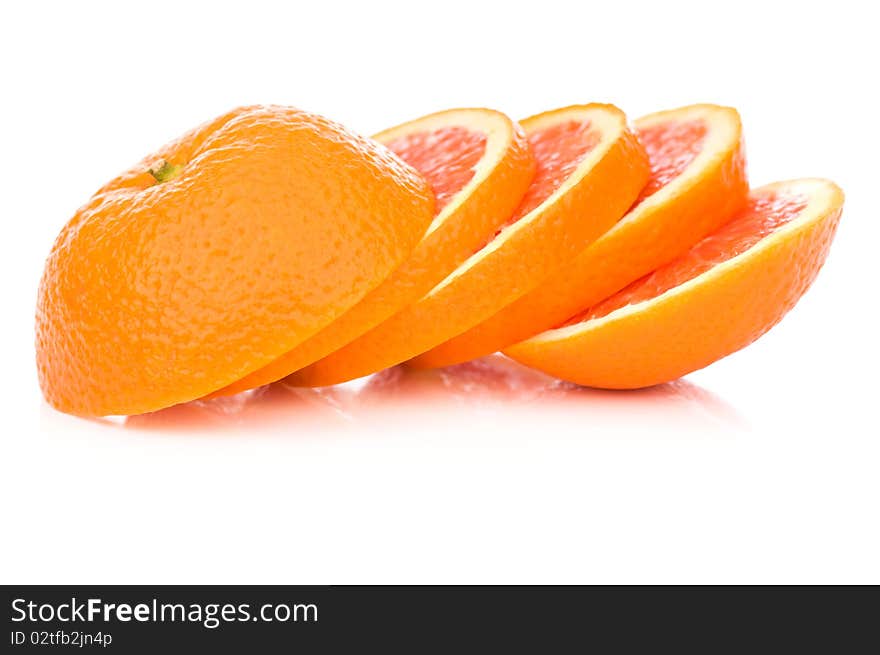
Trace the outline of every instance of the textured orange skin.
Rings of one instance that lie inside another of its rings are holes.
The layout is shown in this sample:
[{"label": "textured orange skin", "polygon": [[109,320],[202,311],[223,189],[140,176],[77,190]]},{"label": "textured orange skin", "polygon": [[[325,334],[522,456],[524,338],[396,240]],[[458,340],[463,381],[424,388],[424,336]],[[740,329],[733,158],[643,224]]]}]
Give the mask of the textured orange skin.
[{"label": "textured orange skin", "polygon": [[[667,382],[704,367],[748,345],[775,325],[795,304],[814,280],[824,262],[838,223],[843,203],[843,193],[832,183],[822,180],[806,181],[829,190],[829,200],[816,219],[799,225],[779,238],[767,237],[741,255],[664,294],[602,319],[583,322],[573,333],[563,327],[558,338],[550,331],[508,348],[504,353],[521,363],[562,379],[586,386],[613,389],[634,389]],[[784,190],[787,183],[767,186]]]},{"label": "textured orange skin", "polygon": [[[680,254],[726,221],[744,204],[748,189],[740,120],[734,109],[704,106],[693,107],[701,112],[709,109],[734,125],[736,137],[715,156],[696,179],[678,186],[674,179],[668,187],[681,186],[663,203],[630,213],[570,262],[559,269],[532,291],[474,328],[411,360],[408,364],[417,368],[443,367],[487,355],[558,325],[581,310],[595,304]],[[648,116],[636,121],[636,125],[662,117],[671,121],[688,120],[691,106]]]},{"label": "textured orange skin", "polygon": [[321,386],[339,383],[369,374],[409,359],[472,327],[529,291],[560,265],[572,258],[619,219],[638,195],[649,174],[647,155],[635,136],[627,129],[625,115],[611,105],[587,105],[549,112],[521,121],[528,134],[533,125],[551,115],[561,122],[567,121],[571,111],[605,112],[616,124],[614,134],[602,134],[603,142],[610,141],[610,149],[577,183],[553,202],[546,202],[536,209],[535,220],[521,226],[499,247],[464,272],[345,347],[286,378],[287,383],[302,386]]},{"label": "textured orange skin", "polygon": [[[472,190],[457,209],[449,214],[438,228],[425,235],[408,258],[380,285],[342,316],[322,330],[267,366],[254,372],[213,395],[228,395],[276,381],[316,361],[349,343],[427,293],[469,255],[490,237],[494,230],[512,214],[534,175],[534,160],[521,127],[497,112],[490,110],[470,110],[477,112],[489,112],[504,120],[509,128],[509,138],[503,155],[483,182]],[[414,132],[421,130],[425,119],[436,120],[438,113],[408,123]],[[400,137],[400,128],[394,128],[373,137],[381,143],[385,142],[390,134]],[[454,112],[439,112],[449,114],[454,118]]]},{"label": "textured orange skin", "polygon": [[[379,145],[321,117],[285,106],[239,108],[190,132],[103,187],[64,227],[48,258],[39,290],[36,323],[36,352],[40,384],[47,401],[62,412],[93,416],[143,413],[204,396],[278,357],[331,322],[376,287],[416,244],[433,217],[433,196],[421,176]],[[165,160],[182,167],[178,177],[159,183],[147,171]]]}]

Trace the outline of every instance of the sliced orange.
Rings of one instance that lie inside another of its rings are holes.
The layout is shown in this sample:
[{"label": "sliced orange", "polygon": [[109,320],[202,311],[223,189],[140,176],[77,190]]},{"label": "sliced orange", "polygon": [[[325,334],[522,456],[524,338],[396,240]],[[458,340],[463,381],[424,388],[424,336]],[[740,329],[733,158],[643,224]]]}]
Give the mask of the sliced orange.
[{"label": "sliced orange", "polygon": [[355,339],[429,291],[486,240],[513,212],[532,181],[535,163],[522,128],[500,112],[488,109],[454,109],[426,116],[387,130],[374,137],[424,176],[434,191],[437,213],[426,233],[409,257],[380,285],[342,316],[321,331],[268,365],[250,374],[212,395],[227,395],[273,382],[329,354]]},{"label": "sliced orange", "polygon": [[767,331],[789,311],[814,280],[825,259],[842,211],[843,193],[835,184],[822,179],[804,179],[768,185],[751,192],[746,206],[737,216],[679,257],[583,313],[561,328],[547,331],[507,349],[504,353],[520,362],[554,376],[586,386],[616,389],[640,388],[670,381],[703,367],[751,343]]},{"label": "sliced orange", "polygon": [[287,378],[290,383],[307,386],[323,386],[357,378],[409,359],[476,325],[529,291],[555,269],[572,258],[617,221],[637,197],[649,176],[648,157],[635,135],[627,128],[625,114],[611,105],[592,104],[565,108],[541,114],[522,121],[537,162],[537,174],[519,207],[501,230],[428,294],[350,344]]},{"label": "sliced orange", "polygon": [[651,177],[627,215],[570,262],[560,268],[536,288],[479,325],[412,360],[410,364],[419,368],[447,366],[490,354],[559,324],[579,311],[591,306],[677,256],[728,220],[745,204],[748,189],[740,117],[734,109],[702,104],[648,115],[635,122],[636,133],[647,151],[651,164]]}]

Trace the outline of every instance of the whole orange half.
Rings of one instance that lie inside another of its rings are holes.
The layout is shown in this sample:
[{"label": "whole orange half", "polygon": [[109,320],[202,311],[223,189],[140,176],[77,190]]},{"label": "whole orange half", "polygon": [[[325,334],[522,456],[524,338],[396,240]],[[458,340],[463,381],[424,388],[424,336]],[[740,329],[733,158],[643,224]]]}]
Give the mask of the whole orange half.
[{"label": "whole orange half", "polygon": [[635,122],[636,133],[647,151],[651,165],[651,177],[627,215],[570,262],[561,267],[537,287],[474,328],[411,360],[410,365],[420,368],[447,366],[490,354],[559,324],[579,311],[593,305],[677,256],[725,222],[745,204],[748,189],[740,117],[734,109],[708,105],[695,105],[648,115]]},{"label": "whole orange half", "polygon": [[343,348],[286,378],[292,384],[311,386],[329,385],[360,377],[407,360],[480,323],[537,286],[548,275],[575,256],[610,227],[627,211],[649,178],[647,153],[627,126],[624,114],[612,105],[591,104],[550,111],[522,121],[538,166],[535,178],[512,217],[494,236],[425,296]]},{"label": "whole orange half", "polygon": [[385,148],[321,117],[291,108],[268,106],[236,109],[170,143],[99,190],[63,228],[50,253],[39,288],[36,321],[36,354],[40,384],[48,403],[63,411],[83,415],[139,414],[202,397],[270,363],[335,320],[378,286],[418,243],[434,216],[434,198],[424,178]]},{"label": "whole orange half", "polygon": [[430,115],[382,132],[374,137],[421,173],[431,186],[436,197],[436,216],[424,236],[408,258],[386,280],[330,325],[271,363],[228,386],[214,395],[226,395],[273,382],[339,349],[424,295],[476,249],[512,214],[533,178],[536,165],[521,127],[499,112],[487,109],[455,109]]},{"label": "whole orange half", "polygon": [[517,361],[557,377],[586,386],[616,389],[640,388],[670,381],[703,367],[751,343],[772,327],[792,308],[814,280],[826,258],[842,210],[843,193],[835,184],[817,178],[769,184],[751,192],[746,207],[734,218],[680,256],[573,319],[570,324],[543,333],[506,349],[504,353]]}]

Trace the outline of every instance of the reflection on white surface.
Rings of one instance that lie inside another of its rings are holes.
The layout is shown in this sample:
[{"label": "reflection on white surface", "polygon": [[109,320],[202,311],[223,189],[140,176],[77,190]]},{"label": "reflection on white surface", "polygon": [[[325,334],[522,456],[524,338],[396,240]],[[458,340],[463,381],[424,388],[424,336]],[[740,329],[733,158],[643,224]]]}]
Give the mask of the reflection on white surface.
[{"label": "reflection on white surface", "polygon": [[124,420],[125,428],[178,431],[221,430],[272,431],[289,425],[330,432],[348,426],[385,423],[389,431],[426,421],[445,424],[450,428],[467,426],[475,414],[498,413],[502,422],[541,415],[549,422],[555,417],[577,415],[582,428],[615,422],[623,426],[663,421],[664,428],[720,427],[739,428],[746,424],[736,410],[711,392],[683,379],[637,391],[611,391],[585,388],[550,377],[520,365],[500,355],[495,355],[444,369],[418,371],[402,365],[348,384],[322,388],[298,388],[279,383],[229,397],[195,401],[148,414],[129,417]]}]

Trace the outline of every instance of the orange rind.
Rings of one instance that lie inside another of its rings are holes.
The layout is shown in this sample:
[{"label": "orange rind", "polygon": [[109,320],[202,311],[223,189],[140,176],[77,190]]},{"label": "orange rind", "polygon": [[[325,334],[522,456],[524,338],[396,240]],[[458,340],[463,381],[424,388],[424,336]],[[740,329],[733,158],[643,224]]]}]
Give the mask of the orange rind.
[{"label": "orange rind", "polygon": [[237,109],[175,140],[102,188],[63,228],[49,256],[39,288],[36,321],[36,355],[40,385],[49,404],[67,413],[96,416],[143,413],[202,397],[270,363],[335,320],[378,286],[415,247],[432,220],[434,199],[423,177],[385,148],[319,116],[291,108],[270,106]]}]

